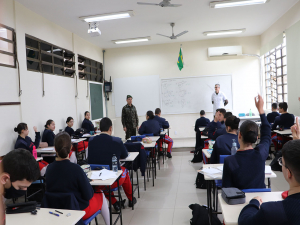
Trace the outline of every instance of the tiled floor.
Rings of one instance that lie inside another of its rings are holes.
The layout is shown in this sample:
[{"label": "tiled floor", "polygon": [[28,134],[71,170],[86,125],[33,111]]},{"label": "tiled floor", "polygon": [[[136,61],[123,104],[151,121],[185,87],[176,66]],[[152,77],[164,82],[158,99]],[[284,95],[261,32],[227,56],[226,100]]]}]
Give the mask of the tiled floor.
[{"label": "tiled floor", "polygon": [[[206,190],[196,189],[194,184],[195,182],[197,171],[202,167],[202,163],[193,164],[189,162],[192,159],[193,155],[187,151],[181,152],[173,152],[173,158],[166,161],[164,165],[161,164],[161,170],[157,170],[157,176],[154,187],[152,186],[152,182],[147,182],[147,190],[144,191],[143,179],[140,179],[140,198],[137,198],[137,203],[135,206],[135,210],[133,210],[127,206],[125,210],[123,210],[123,224],[128,225],[190,225],[189,221],[192,216],[192,211],[187,207],[191,204],[195,203],[202,204],[206,204]],[[284,180],[282,173],[276,173],[278,177],[276,179],[272,179],[272,191],[284,191],[288,189],[288,185]],[[101,215],[98,215],[98,220],[99,224],[104,225],[104,223]],[[121,196],[125,196],[124,192]],[[91,225],[95,225],[94,221]],[[137,191],[135,195],[137,197]]]}]

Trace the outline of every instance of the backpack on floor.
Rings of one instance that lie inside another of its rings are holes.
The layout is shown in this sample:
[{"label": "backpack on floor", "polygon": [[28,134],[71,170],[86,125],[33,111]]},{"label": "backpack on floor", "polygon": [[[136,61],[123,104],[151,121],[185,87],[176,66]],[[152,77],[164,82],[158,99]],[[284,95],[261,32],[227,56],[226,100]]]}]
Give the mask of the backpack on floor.
[{"label": "backpack on floor", "polygon": [[[210,224],[209,221],[208,211],[206,206],[202,206],[198,204],[193,204],[189,205],[189,207],[192,211],[193,218],[190,219],[190,225],[208,225]],[[211,225],[222,225],[221,221],[218,218],[216,214],[213,214],[212,217],[212,221]]]},{"label": "backpack on floor", "polygon": [[194,151],[194,156],[192,160],[190,161],[193,163],[199,163],[203,161],[202,152],[202,147],[198,148]]},{"label": "backpack on floor", "polygon": [[196,181],[195,185],[196,183],[196,188],[203,189],[207,189],[206,184],[206,182],[204,178],[204,175],[200,173],[197,173]]},{"label": "backpack on floor", "polygon": [[282,167],[279,165],[278,160],[281,156],[282,158],[282,151],[278,151],[276,155],[275,156],[275,157],[270,164],[271,169],[274,171],[278,171],[282,172]]}]

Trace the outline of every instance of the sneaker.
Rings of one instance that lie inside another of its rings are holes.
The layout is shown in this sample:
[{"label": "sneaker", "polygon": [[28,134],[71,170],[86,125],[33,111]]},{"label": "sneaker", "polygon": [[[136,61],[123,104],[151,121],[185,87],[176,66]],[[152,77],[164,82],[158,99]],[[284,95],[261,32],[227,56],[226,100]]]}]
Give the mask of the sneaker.
[{"label": "sneaker", "polygon": [[168,158],[172,158],[172,156],[170,152],[167,152],[167,156]]},{"label": "sneaker", "polygon": [[159,151],[158,154],[158,156],[163,156],[163,151]]},{"label": "sneaker", "polygon": [[129,207],[131,207],[137,203],[137,201],[135,197],[134,196],[132,201],[129,200]]}]

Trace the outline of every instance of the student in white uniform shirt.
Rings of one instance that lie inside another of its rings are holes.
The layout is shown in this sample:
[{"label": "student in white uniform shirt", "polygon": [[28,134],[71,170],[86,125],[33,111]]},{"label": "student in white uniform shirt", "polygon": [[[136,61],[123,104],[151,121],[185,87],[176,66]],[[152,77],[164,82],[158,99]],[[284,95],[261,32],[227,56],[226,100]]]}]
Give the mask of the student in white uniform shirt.
[{"label": "student in white uniform shirt", "polygon": [[228,101],[226,95],[222,92],[220,90],[220,84],[216,84],[215,87],[215,91],[212,95],[213,112],[215,113],[217,109],[224,108],[228,103]]}]

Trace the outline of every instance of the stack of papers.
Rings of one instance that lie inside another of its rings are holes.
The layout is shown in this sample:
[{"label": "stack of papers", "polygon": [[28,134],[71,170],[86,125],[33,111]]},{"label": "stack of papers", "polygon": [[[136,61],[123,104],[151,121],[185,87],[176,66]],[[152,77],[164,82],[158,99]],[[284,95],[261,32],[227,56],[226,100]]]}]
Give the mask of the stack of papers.
[{"label": "stack of papers", "polygon": [[92,135],[88,134],[83,134],[82,138],[83,137],[90,137]]},{"label": "stack of papers", "polygon": [[217,168],[210,167],[199,171],[201,173],[204,175],[214,178],[217,178],[222,176],[222,170],[221,170]]},{"label": "stack of papers", "polygon": [[46,147],[48,148],[39,149],[42,151],[50,151],[55,150],[54,147]]},{"label": "stack of papers", "polygon": [[90,179],[99,180],[99,179],[102,180],[106,180],[114,178],[117,178],[117,173],[109,170],[103,169],[99,171],[92,171],[92,173]]}]

